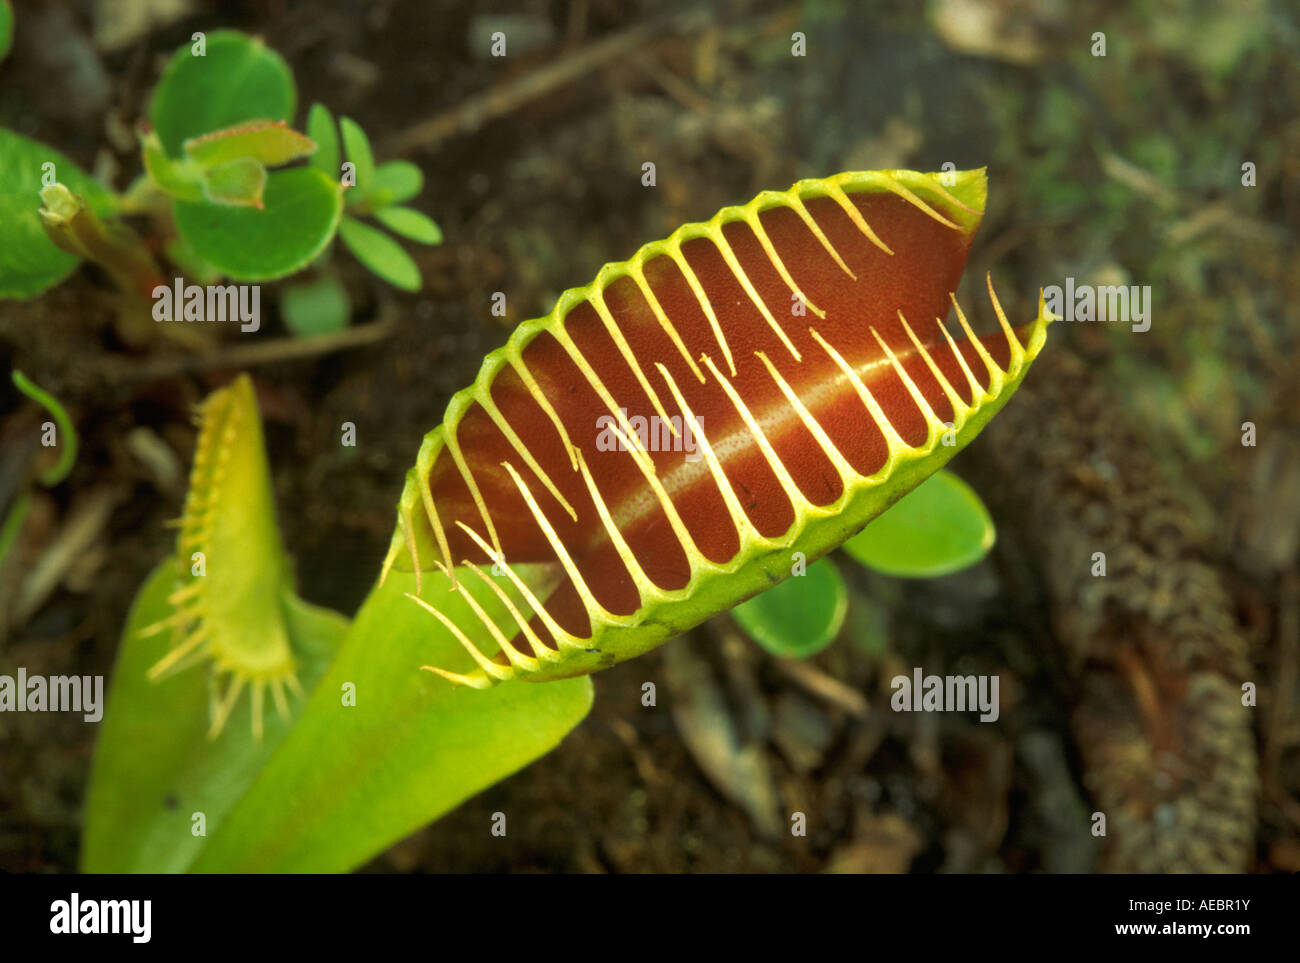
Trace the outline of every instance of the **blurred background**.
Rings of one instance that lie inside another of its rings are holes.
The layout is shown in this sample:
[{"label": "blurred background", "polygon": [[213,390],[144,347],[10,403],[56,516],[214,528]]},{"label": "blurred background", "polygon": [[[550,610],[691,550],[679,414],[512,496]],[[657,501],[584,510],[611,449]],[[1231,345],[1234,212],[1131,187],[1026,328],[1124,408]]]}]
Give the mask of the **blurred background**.
[{"label": "blurred background", "polygon": [[[680,225],[799,179],[855,169],[989,167],[989,205],[959,297],[975,306],[987,270],[1014,321],[1032,319],[1039,288],[1065,282],[1151,286],[1151,327],[1059,323],[1021,393],[951,468],[977,486],[1000,527],[995,552],[976,568],[939,580],[907,583],[845,568],[854,593],[849,622],[837,644],[806,663],[775,659],[747,640],[726,615],[649,655],[597,675],[593,713],[555,752],[375,859],[370,871],[893,872],[1300,871],[1300,324],[1300,30],[1288,1],[1069,3],[1059,0],[620,2],[608,0],[501,3],[19,0],[16,48],[0,69],[0,124],[56,146],[121,190],[140,170],[133,130],[165,59],[195,31],[232,27],[260,35],[290,63],[299,85],[299,119],[315,100],[363,122],[381,159],[410,158],[426,175],[419,206],[443,227],[442,247],[412,248],[425,282],[420,294],[395,293],[348,258],[336,259],[363,337],[330,351],[297,348],[273,309],[258,338],[272,347],[250,359],[236,331],[192,347],[122,337],[104,278],[84,269],[36,303],[0,302],[0,357],[64,400],[81,432],[82,452],[67,483],[39,495],[0,576],[0,673],[109,674],[131,596],[169,547],[195,442],[191,406],[243,369],[259,388],[283,528],[304,598],[352,613],[378,572],[405,471],[448,400],[519,321],[546,313],[559,293]],[[0,870],[74,870],[94,728],[68,714],[0,714]],[[933,674],[998,674],[1002,717],[891,711],[889,680],[918,666]],[[29,477],[40,451],[18,443],[32,411],[7,384],[0,391],[4,478]],[[481,830],[498,809],[512,813],[508,847]],[[488,55],[496,30],[510,38],[507,58]],[[356,448],[337,444],[342,421],[356,424]],[[808,815],[807,837],[789,834],[793,811]],[[1110,561],[1105,580],[1088,573],[1096,551]],[[641,706],[643,682],[657,683],[658,706]],[[1089,832],[1096,811],[1110,820],[1105,839]],[[495,291],[506,292],[508,317],[491,314]],[[658,168],[655,189],[640,183],[647,160]],[[1242,683],[1255,683],[1257,704],[1241,706]]]}]

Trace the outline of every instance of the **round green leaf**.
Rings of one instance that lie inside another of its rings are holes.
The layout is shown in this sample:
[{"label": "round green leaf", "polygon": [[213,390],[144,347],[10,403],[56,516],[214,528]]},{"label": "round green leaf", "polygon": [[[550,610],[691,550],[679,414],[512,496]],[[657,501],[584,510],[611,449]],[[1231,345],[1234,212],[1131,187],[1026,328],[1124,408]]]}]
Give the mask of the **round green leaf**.
[{"label": "round green leaf", "polygon": [[905,496],[842,546],[846,552],[863,565],[888,575],[903,577],[934,577],[949,574],[974,564],[985,557],[995,541],[995,528],[987,509],[971,487],[951,472],[941,470]]},{"label": "round green leaf", "polygon": [[338,184],[314,168],[304,167],[275,172],[268,177],[263,196],[263,209],[177,201],[174,206],[177,231],[196,255],[236,281],[267,281],[288,275],[304,267],[329,243],[339,223],[342,207],[341,189]]},{"label": "round green leaf", "polygon": [[807,567],[805,574],[793,576],[733,609],[732,615],[750,637],[766,650],[777,656],[800,658],[808,658],[826,648],[837,636],[844,623],[848,607],[848,596],[842,576],[832,562],[823,558]]},{"label": "round green leaf", "polygon": [[295,109],[296,95],[292,74],[283,59],[260,40],[235,31],[216,31],[207,35],[202,56],[196,55],[197,41],[183,45],[165,68],[148,113],[169,155],[178,157],[185,140],[252,120],[290,120]]},{"label": "round green leaf", "polygon": [[0,297],[21,298],[35,297],[67,276],[78,264],[77,258],[57,248],[44,232],[38,212],[42,204],[40,192],[46,181],[62,183],[72,192],[83,196],[91,209],[102,215],[110,214],[114,205],[113,195],[58,151],[0,127],[0,170],[5,171],[4,188],[0,192]]},{"label": "round green leaf", "polygon": [[289,286],[283,292],[281,298],[282,316],[287,326],[295,335],[309,336],[340,331],[347,327],[349,316],[349,304],[346,291],[341,283],[333,276],[325,276],[317,280]]},{"label": "round green leaf", "polygon": [[352,217],[345,217],[339,228],[340,237],[362,264],[375,274],[397,287],[409,291],[415,291],[420,288],[421,278],[418,267],[413,260],[399,244],[386,234]]},{"label": "round green leaf", "polygon": [[375,219],[394,232],[422,244],[433,245],[440,244],[442,240],[441,230],[433,220],[421,212],[407,207],[393,206],[380,209],[374,212]]},{"label": "round green leaf", "polygon": [[421,169],[413,163],[399,160],[383,163],[375,169],[376,193],[377,201],[385,204],[400,203],[407,201],[419,194],[423,186],[423,175]]}]

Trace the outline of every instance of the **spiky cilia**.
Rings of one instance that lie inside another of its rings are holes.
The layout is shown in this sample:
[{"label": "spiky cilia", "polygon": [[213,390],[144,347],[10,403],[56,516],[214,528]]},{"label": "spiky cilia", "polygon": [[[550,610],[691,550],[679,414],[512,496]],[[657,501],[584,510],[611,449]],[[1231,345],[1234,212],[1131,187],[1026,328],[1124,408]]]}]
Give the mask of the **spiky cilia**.
[{"label": "spiky cilia", "polygon": [[198,409],[199,436],[175,556],[177,584],[169,599],[174,609],[170,616],[144,629],[142,635],[172,630],[173,646],[148,672],[155,682],[197,664],[210,663],[210,737],[219,735],[246,687],[249,691],[253,733],[261,738],[265,695],[269,692],[281,717],[287,717],[286,689],[302,696],[283,608],[292,587],[289,561],[280,539],[256,400],[250,378],[241,376],[228,386],[212,393]]}]

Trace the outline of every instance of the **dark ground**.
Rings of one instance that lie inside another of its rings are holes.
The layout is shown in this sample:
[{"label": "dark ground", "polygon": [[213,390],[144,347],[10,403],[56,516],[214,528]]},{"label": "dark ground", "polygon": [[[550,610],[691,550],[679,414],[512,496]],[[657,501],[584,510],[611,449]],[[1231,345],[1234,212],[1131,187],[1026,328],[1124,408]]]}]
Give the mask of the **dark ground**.
[{"label": "dark ground", "polygon": [[[351,613],[369,588],[387,543],[403,475],[446,402],[518,321],[544,313],[559,292],[680,224],[799,178],[855,169],[989,165],[990,202],[965,285],[991,269],[1008,312],[1028,319],[1037,289],[1066,277],[1153,286],[1151,331],[1056,324],[1041,368],[1031,373],[1014,429],[984,436],[952,466],[977,482],[999,521],[999,544],[990,560],[956,577],[907,585],[854,571],[854,613],[841,641],[811,662],[789,667],[742,639],[725,616],[652,654],[598,675],[593,713],[554,753],[375,859],[372,871],[1086,871],[1130,868],[1300,871],[1300,574],[1300,396],[1297,392],[1300,192],[1300,35],[1289,4],[1077,4],[982,0],[937,3],[735,2],[707,6],[580,0],[518,4],[510,57],[493,62],[466,38],[496,29],[474,5],[407,3],[193,3],[174,21],[112,31],[95,9],[146,4],[20,3],[16,50],[0,70],[0,123],[56,146],[121,189],[138,170],[130,133],[166,56],[195,31],[230,26],[263,35],[296,71],[301,115],[314,99],[364,122],[382,159],[410,157],[427,175],[419,206],[440,222],[448,243],[416,252],[426,284],[419,296],[397,295],[337,253],[356,310],[353,325],[396,318],[391,337],[347,352],[255,366],[283,525],[304,597]],[[108,673],[132,592],[167,548],[194,442],[189,406],[237,372],[219,361],[238,334],[181,375],[147,368],[180,353],[165,343],[134,350],[121,343],[103,278],[85,269],[36,304],[0,303],[0,355],[69,404],[84,445],[73,475],[38,502],[0,585],[5,599],[72,545],[56,589],[29,618],[0,612],[0,673]],[[93,729],[64,716],[0,717],[0,870],[74,869]],[[999,673],[1003,719],[890,712],[888,679],[919,664],[930,672]],[[1063,544],[1088,552],[1104,530],[1131,562],[1104,603],[1084,597]],[[1144,767],[1157,718],[1190,712],[1177,782],[1152,790]],[[1259,684],[1259,708],[1220,719],[1196,708],[1204,685],[1238,686],[1243,677]],[[629,48],[550,88],[546,71],[637,29]],[[1094,840],[1087,819],[1097,808],[1124,815],[1125,839]],[[519,90],[521,101],[484,118],[472,99],[489,90]],[[512,813],[508,848],[483,829],[496,809]],[[1153,505],[1177,503],[1172,529],[1147,531]],[[639,704],[645,680],[661,683],[658,709]],[[807,838],[786,831],[790,811],[809,814]],[[1160,597],[1156,572],[1192,573]],[[1014,454],[1038,433],[1055,455]],[[357,448],[337,445],[340,422],[357,424]],[[509,319],[490,316],[491,292],[507,293]],[[1209,654],[1164,658],[1194,636]],[[700,746],[703,731],[726,734],[721,756]],[[808,56],[790,57],[790,34],[807,33]],[[644,161],[657,163],[658,188],[640,186]],[[1258,447],[1241,447],[1242,422],[1256,423]],[[1155,710],[1135,694],[1150,677],[1158,694]],[[1107,33],[1107,57],[1089,55],[1093,32]],[[1245,161],[1257,164],[1257,187],[1240,186]],[[1078,391],[1032,391],[1035,376]],[[7,461],[17,420],[4,421]]]}]

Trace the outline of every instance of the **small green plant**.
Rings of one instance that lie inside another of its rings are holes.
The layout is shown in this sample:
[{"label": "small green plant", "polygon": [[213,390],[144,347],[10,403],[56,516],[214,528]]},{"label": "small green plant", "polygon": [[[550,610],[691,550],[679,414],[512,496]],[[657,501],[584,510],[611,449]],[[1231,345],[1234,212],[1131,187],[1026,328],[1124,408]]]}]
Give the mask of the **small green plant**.
[{"label": "small green plant", "polygon": [[[317,103],[307,115],[308,135],[291,128],[298,98],[293,76],[282,58],[258,40],[232,30],[196,35],[174,55],[163,72],[139,129],[142,173],[124,193],[111,191],[50,147],[0,128],[0,161],[9,173],[0,196],[0,297],[31,299],[64,279],[82,260],[98,263],[126,296],[125,310],[138,318],[150,298],[178,272],[203,285],[224,278],[239,282],[267,282],[293,275],[323,259],[336,235],[378,277],[404,290],[418,290],[421,278],[415,262],[394,239],[359,218],[370,217],[393,232],[423,245],[440,244],[441,233],[432,219],[402,203],[416,198],[423,186],[419,169],[404,160],[376,165],[364,130],[350,118],[341,120],[346,159],[341,159],[337,130],[327,109]],[[286,292],[284,311],[289,329],[302,334],[329,331],[346,323],[347,303],[341,284],[326,268],[317,279]],[[8,38],[7,6],[0,16],[0,48]],[[170,267],[160,264],[155,252],[164,252]]]},{"label": "small green plant", "polygon": [[[986,201],[984,171],[939,175],[891,171],[848,173],[768,192],[603,268],[592,285],[566,292],[548,316],[522,324],[504,347],[488,355],[474,384],[453,397],[442,424],[426,436],[399,502],[396,529],[378,581],[352,622],[298,600],[277,529],[252,384],[243,378],[205,402],[191,485],[175,553],[145,582],[128,620],[92,771],[83,864],[90,871],[337,871],[351,868],[553,747],[584,717],[592,701],[590,673],[643,652],[763,591],[736,615],[765,645],[803,655],[833,639],[844,618],[843,586],[831,563],[820,559],[898,502],[882,537],[857,536],[852,552],[914,575],[957,568],[988,548],[991,529],[972,524],[970,496],[936,472],[1009,400],[1044,343],[1048,313],[1013,329],[989,287],[1000,330],[978,338],[957,308],[965,339],[955,342],[943,323]],[[919,548],[909,533],[919,517],[942,536]],[[247,690],[250,724],[232,725]]]}]

